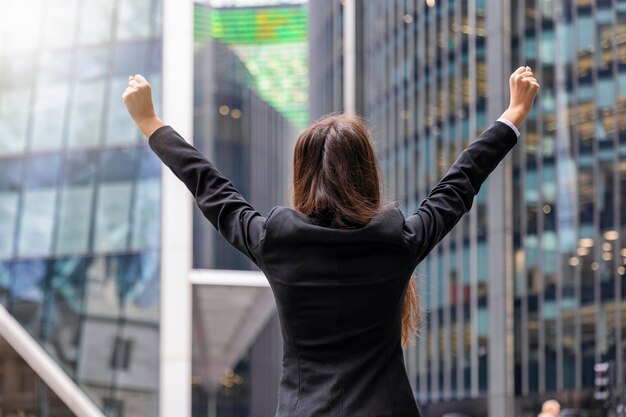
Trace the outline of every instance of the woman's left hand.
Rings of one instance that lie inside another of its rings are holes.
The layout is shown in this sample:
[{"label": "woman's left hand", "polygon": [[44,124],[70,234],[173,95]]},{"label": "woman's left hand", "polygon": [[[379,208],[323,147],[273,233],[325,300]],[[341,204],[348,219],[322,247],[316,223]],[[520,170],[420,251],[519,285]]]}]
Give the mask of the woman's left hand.
[{"label": "woman's left hand", "polygon": [[134,76],[129,76],[128,86],[122,96],[123,101],[127,108],[128,112],[142,132],[148,137],[159,127],[165,124],[157,117],[152,100],[152,94],[151,87],[147,80],[139,73]]}]

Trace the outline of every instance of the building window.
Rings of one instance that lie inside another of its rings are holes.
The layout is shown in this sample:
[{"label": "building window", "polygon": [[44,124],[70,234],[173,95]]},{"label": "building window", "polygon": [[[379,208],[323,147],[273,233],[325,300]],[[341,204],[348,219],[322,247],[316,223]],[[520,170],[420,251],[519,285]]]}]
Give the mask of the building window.
[{"label": "building window", "polygon": [[125,370],[129,369],[131,353],[133,343],[132,340],[116,337],[114,343],[109,365],[113,369],[120,369]]},{"label": "building window", "polygon": [[104,411],[108,417],[123,417],[123,401],[119,399],[107,398],[103,398],[103,403]]}]

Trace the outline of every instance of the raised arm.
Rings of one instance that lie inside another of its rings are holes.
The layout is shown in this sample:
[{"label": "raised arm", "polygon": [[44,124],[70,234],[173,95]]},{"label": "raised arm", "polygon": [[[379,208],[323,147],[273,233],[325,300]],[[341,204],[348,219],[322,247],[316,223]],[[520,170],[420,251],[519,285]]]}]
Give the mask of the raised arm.
[{"label": "raised arm", "polygon": [[157,117],[152,102],[150,85],[141,75],[129,76],[129,85],[122,97],[131,116],[144,135],[149,138],[149,146],[163,162],[185,185],[193,195],[197,205],[204,215],[227,241],[258,265],[260,261],[259,247],[263,237],[265,218],[259,213],[243,198],[230,181],[226,178],[193,146],[183,139],[181,135]]},{"label": "raised arm", "polygon": [[418,262],[424,259],[433,248],[444,238],[472,206],[474,198],[489,175],[517,142],[519,133],[518,129],[524,121],[530,111],[539,87],[538,83],[529,67],[520,67],[510,76],[511,99],[509,107],[493,125],[485,131],[461,153],[453,165],[440,181],[433,187],[428,196],[422,203],[416,212],[405,220],[404,234],[415,250]]}]

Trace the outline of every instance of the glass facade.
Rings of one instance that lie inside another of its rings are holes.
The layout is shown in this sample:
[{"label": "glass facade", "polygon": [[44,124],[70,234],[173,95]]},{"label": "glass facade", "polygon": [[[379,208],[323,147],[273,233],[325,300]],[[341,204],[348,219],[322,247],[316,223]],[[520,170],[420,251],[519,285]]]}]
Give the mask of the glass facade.
[{"label": "glass facade", "polygon": [[38,416],[61,417],[74,417],[73,413],[65,406],[28,365],[10,346],[5,340],[0,338],[0,393],[0,415],[7,416],[33,417]]},{"label": "glass facade", "polygon": [[[259,83],[266,82],[270,74],[260,78],[249,68],[255,66],[254,62],[241,58],[240,43],[231,44],[237,39],[247,39],[238,30],[239,26],[233,28],[223,25],[235,23],[231,20],[223,21],[219,31],[210,24],[225,17],[210,17],[217,13],[271,12],[293,14],[298,8],[242,8],[215,10],[206,5],[197,4],[195,8],[195,75],[194,120],[195,144],[235,186],[257,211],[266,216],[274,205],[287,204],[291,154],[297,131],[285,110],[264,99]],[[216,231],[198,209],[194,210],[194,268],[243,269],[256,269],[253,263],[227,243]],[[261,39],[258,44],[251,42],[246,44],[246,48],[264,48],[273,46],[272,40]],[[274,66],[280,66],[289,62],[290,57],[288,53],[278,61],[271,57],[264,58]],[[226,37],[227,43],[222,42],[222,37],[206,36],[216,32]],[[284,25],[287,29],[291,28],[290,20],[285,20]],[[291,110],[299,108],[299,103],[291,103]],[[273,28],[277,33],[282,33],[279,25]],[[283,41],[277,40],[279,51]],[[293,59],[300,60],[300,54]],[[281,104],[289,107],[289,102]]]},{"label": "glass facade", "polygon": [[[464,147],[485,127],[487,102],[486,75],[485,2],[444,1],[430,2],[395,1],[379,2],[372,0],[363,3],[363,35],[364,73],[364,94],[363,113],[373,132],[386,183],[385,187],[388,198],[396,199],[408,214],[414,212],[430,190],[447,170]],[[414,356],[412,374],[418,402],[425,403],[487,395],[489,381],[486,370],[489,351],[487,255],[488,236],[486,221],[487,187],[482,187],[472,209],[418,268],[416,275],[421,289],[423,307],[428,313],[419,341],[407,354]]]},{"label": "glass facade", "polygon": [[515,153],[514,166],[514,226],[515,373],[516,413],[528,416],[545,394],[561,397],[571,407],[590,409],[598,406],[591,401],[594,382],[593,364],[608,360],[614,366],[615,384],[614,398],[623,391],[626,312],[623,306],[626,220],[623,201],[626,191],[625,158],[626,126],[624,115],[626,95],[626,46],[621,35],[626,29],[626,1],[578,1],[574,2],[521,0],[512,2],[513,18],[513,68],[523,62],[533,67],[543,85],[542,91],[522,133],[525,138]]},{"label": "glass facade", "polygon": [[339,111],[343,108],[343,5],[340,1],[314,0],[309,0],[309,40],[310,96],[309,104],[310,110],[310,121],[314,121],[328,113]]},{"label": "glass facade", "polygon": [[160,111],[162,30],[160,0],[37,0],[22,2],[1,0],[0,12],[0,301],[108,416],[141,416],[157,414],[158,375],[160,228],[160,163],[128,115],[121,98],[130,74],[143,73],[152,85],[157,107]]},{"label": "glass facade", "polygon": [[[490,257],[491,237],[507,227],[507,219],[492,221],[486,183],[482,188],[471,210],[416,271],[427,316],[416,346],[407,349],[407,365],[417,398],[429,416],[460,410],[473,415],[486,415],[494,381],[490,381],[490,355],[512,359],[512,416],[536,416],[543,400],[554,396],[567,408],[593,410],[594,363],[610,361],[614,383],[613,398],[619,399],[623,390],[626,311],[623,306],[626,253],[624,222],[626,123],[624,116],[626,97],[626,1],[500,0],[402,0],[388,1],[364,0],[356,21],[362,26],[363,103],[356,103],[370,124],[384,172],[388,197],[399,201],[407,214],[415,210],[431,188],[475,136],[493,121],[487,115],[488,104],[509,98],[505,82],[501,87],[489,82],[497,65],[489,59],[504,59],[510,71],[521,65],[531,65],[542,85],[533,111],[524,125],[520,142],[507,159],[511,184],[500,197],[489,193],[489,198],[502,198],[511,220],[512,244],[503,260]],[[505,294],[512,324],[500,340],[494,340],[489,295],[499,277],[492,271],[511,269],[512,281]],[[327,77],[312,93],[311,103],[321,103],[320,115],[338,109],[326,98],[336,87]],[[312,33],[332,33],[328,20],[312,18]],[[486,19],[500,10],[509,21],[490,27]],[[503,48],[489,55],[488,41],[504,36]],[[341,67],[328,55],[325,62],[314,65],[336,71]],[[312,51],[325,41],[311,37]],[[489,267],[494,261],[505,264],[501,269]],[[506,351],[507,340],[512,340],[510,357]]]}]

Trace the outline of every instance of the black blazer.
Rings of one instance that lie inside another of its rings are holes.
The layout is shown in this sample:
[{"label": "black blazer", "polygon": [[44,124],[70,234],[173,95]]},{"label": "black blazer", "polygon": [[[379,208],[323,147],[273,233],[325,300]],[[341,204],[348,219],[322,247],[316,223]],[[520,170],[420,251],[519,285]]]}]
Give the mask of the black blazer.
[{"label": "black blazer", "polygon": [[388,206],[366,226],[356,229],[338,229],[319,225],[317,220],[285,207],[274,207],[266,218],[253,209],[227,179],[195,148],[189,144],[170,126],[159,127],[149,138],[150,147],[193,194],[200,210],[228,242],[246,255],[262,270],[269,281],[276,301],[284,343],[283,371],[279,388],[277,417],[384,417],[415,417],[420,415],[405,369],[400,341],[402,300],[410,278],[415,268],[470,208],[483,182],[517,142],[516,133],[504,123],[495,123],[466,148],[413,215],[406,218],[395,204]]}]

